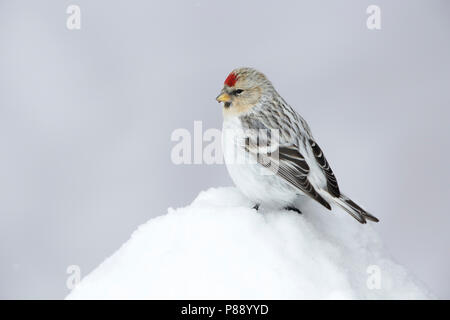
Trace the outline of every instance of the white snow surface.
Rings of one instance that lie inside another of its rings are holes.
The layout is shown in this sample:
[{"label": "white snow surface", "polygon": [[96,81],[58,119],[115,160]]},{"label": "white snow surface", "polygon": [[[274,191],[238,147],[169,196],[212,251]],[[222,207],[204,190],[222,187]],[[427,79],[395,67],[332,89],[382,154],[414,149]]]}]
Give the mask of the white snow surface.
[{"label": "white snow surface", "polygon": [[377,224],[361,225],[342,210],[327,211],[309,201],[301,207],[303,215],[290,211],[258,211],[251,209],[252,205],[236,188],[211,188],[200,193],[191,205],[177,209],[169,209],[167,214],[152,219],[138,228],[121,248],[81,281],[69,295],[67,299],[421,299],[432,298],[431,294],[401,266],[391,260],[375,231]]}]

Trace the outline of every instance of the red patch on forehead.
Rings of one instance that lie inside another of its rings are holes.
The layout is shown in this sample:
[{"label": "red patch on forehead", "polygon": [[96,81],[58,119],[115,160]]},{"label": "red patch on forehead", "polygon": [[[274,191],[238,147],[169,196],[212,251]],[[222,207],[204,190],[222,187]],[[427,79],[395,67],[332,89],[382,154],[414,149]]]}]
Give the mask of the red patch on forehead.
[{"label": "red patch on forehead", "polygon": [[238,79],[238,78],[235,73],[231,72],[233,73],[230,73],[224,82],[224,84],[229,85],[227,86],[233,87],[237,81]]}]

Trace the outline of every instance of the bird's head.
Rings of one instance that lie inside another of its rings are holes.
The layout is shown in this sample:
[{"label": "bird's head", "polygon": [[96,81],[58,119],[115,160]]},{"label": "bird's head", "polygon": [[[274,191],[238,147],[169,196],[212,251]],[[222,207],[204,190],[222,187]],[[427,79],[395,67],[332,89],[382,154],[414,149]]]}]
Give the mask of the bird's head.
[{"label": "bird's head", "polygon": [[224,115],[238,115],[248,111],[258,104],[263,97],[268,97],[274,91],[272,85],[265,75],[255,69],[249,68],[239,68],[232,71],[227,77],[224,82],[224,85],[220,93],[216,99],[219,103],[223,103],[223,109]]}]

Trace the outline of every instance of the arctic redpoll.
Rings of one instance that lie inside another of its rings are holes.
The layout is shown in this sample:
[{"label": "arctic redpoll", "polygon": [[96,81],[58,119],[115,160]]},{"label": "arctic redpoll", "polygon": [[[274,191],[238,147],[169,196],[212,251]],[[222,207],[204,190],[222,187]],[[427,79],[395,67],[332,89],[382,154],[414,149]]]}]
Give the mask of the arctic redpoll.
[{"label": "arctic redpoll", "polygon": [[[340,192],[336,178],[321,149],[315,140],[307,123],[278,93],[265,75],[252,68],[240,68],[232,71],[225,80],[223,89],[217,98],[217,102],[223,102],[223,144],[224,158],[231,178],[244,195],[254,202],[255,207],[280,208],[301,212],[295,206],[300,196],[309,196],[331,211],[331,204],[337,204],[361,223],[366,223],[366,220],[378,222],[377,218],[367,212],[349,198]],[[247,159],[252,161],[236,161],[237,158]],[[262,131],[268,132],[265,136],[259,133]]]}]

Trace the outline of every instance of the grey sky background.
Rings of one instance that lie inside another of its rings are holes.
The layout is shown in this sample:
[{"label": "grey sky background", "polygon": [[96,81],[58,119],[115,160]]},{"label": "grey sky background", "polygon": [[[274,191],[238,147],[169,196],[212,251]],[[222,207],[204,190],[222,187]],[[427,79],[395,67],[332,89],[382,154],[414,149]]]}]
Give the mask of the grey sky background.
[{"label": "grey sky background", "polygon": [[[450,170],[448,166],[450,142],[450,34],[449,1],[233,1],[103,1],[0,0],[0,298],[63,298],[66,293],[67,265],[79,265],[84,276],[116,250],[137,226],[173,207],[187,205],[202,189],[232,184],[223,165],[173,165],[170,158],[172,131],[183,127],[192,132],[194,120],[203,120],[203,128],[221,128],[222,118],[220,106],[214,100],[227,74],[235,67],[252,66],[264,72],[287,101],[306,118],[339,179],[341,189],[382,219],[376,227],[393,257],[420,279],[440,298],[450,298],[449,215],[448,207]],[[381,6],[382,29],[374,32],[366,28],[366,9],[371,3]],[[66,8],[70,3],[81,6],[81,30],[69,31],[66,27]]]}]

